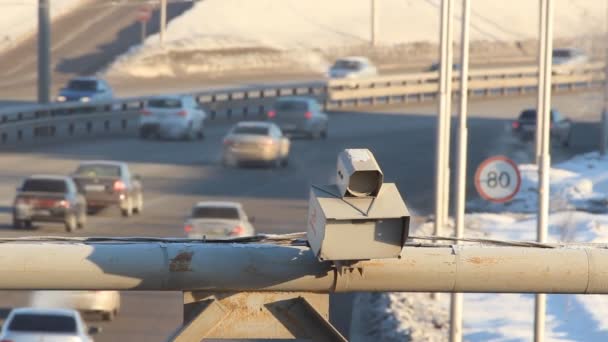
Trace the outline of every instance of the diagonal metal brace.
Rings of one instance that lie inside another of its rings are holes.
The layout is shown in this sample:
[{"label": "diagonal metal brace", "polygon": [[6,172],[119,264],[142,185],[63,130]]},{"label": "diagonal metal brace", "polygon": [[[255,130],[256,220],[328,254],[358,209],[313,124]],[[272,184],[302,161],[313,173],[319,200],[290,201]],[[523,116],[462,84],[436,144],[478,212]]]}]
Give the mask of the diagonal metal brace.
[{"label": "diagonal metal brace", "polygon": [[233,311],[226,308],[217,300],[212,298],[197,303],[187,304],[190,305],[196,304],[198,311],[194,308],[190,308],[190,318],[188,321],[186,315],[184,317],[184,324],[174,335],[171,341],[178,342],[185,342],[200,341],[211,333],[219,324],[223,320]]}]

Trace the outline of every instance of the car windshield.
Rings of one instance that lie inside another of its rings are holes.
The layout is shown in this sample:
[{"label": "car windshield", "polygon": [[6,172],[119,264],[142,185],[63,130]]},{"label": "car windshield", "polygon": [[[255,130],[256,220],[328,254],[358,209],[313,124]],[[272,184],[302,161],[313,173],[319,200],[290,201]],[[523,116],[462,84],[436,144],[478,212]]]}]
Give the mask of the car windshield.
[{"label": "car windshield", "polygon": [[68,83],[68,89],[82,91],[96,91],[97,89],[97,82],[93,80],[73,80]]},{"label": "car windshield", "polygon": [[239,220],[239,214],[237,208],[231,207],[210,207],[202,206],[200,207],[196,207],[193,209],[192,216],[194,218],[201,218],[224,219],[232,219]]},{"label": "car windshield", "polygon": [[13,317],[8,328],[10,331],[23,332],[38,332],[61,333],[76,333],[76,322],[74,317],[62,315],[44,314],[18,314]]},{"label": "car windshield", "polygon": [[567,58],[572,56],[573,55],[572,51],[568,50],[556,49],[558,50],[553,50],[553,57],[556,58]]},{"label": "car windshield", "polygon": [[260,126],[239,126],[235,127],[232,133],[235,134],[258,135],[268,135],[269,133],[269,129],[268,127]]},{"label": "car windshield", "polygon": [[528,121],[533,120],[535,121],[537,116],[536,111],[537,110],[524,110],[520,115],[520,120],[526,120]]},{"label": "car windshield", "polygon": [[120,171],[120,167],[117,165],[90,164],[79,166],[75,173],[75,175],[79,176],[92,177],[98,178],[99,177],[109,177],[113,178],[120,177],[121,172]]},{"label": "car windshield", "polygon": [[361,63],[357,61],[345,60],[338,60],[334,63],[333,68],[340,69],[352,70],[356,70],[360,69],[361,65]]},{"label": "car windshield", "polygon": [[169,98],[165,99],[153,99],[148,101],[148,106],[154,108],[181,108],[182,106],[181,100],[177,99],[172,99]]},{"label": "car windshield", "polygon": [[22,191],[31,192],[42,192],[59,193],[63,193],[67,192],[67,186],[64,180],[42,179],[29,179],[24,182],[22,187]]},{"label": "car windshield", "polygon": [[276,110],[281,111],[304,111],[308,110],[308,103],[304,101],[278,101],[274,106]]}]

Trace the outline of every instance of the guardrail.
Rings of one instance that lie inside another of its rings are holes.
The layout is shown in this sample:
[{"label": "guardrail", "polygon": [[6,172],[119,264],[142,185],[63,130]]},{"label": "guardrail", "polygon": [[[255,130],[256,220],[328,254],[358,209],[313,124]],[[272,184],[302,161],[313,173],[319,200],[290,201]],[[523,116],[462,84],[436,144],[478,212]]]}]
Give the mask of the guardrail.
[{"label": "guardrail", "polygon": [[[363,79],[345,79],[311,82],[290,83],[256,86],[236,87],[198,92],[192,94],[207,111],[210,121],[227,120],[235,121],[261,119],[277,97],[288,96],[306,96],[316,98],[328,110],[367,105],[376,105],[433,100],[438,90],[438,72],[425,72],[412,74],[385,76]],[[150,97],[138,97],[87,103],[56,103],[44,105],[31,105],[0,109],[0,146],[28,142],[45,142],[50,140],[105,135],[134,135],[137,131],[139,111]],[[472,96],[482,96],[520,94],[535,90],[537,82],[537,67],[516,67],[495,69],[479,69],[471,71],[469,87]],[[562,66],[554,68],[553,85],[556,90],[572,90],[591,87],[603,84],[605,66],[601,63],[592,63],[581,66]],[[458,71],[454,76],[454,90],[458,89]]]}]

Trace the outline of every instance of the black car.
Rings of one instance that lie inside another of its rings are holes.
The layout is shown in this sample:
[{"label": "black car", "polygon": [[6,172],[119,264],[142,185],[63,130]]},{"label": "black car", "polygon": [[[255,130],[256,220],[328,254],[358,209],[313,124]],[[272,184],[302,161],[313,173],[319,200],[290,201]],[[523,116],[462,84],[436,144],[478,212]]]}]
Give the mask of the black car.
[{"label": "black car", "polygon": [[[536,109],[529,109],[522,111],[517,121],[512,121],[512,132],[519,138],[524,141],[533,140],[536,133],[536,127],[537,113]],[[559,111],[552,109],[551,113],[550,134],[551,138],[557,140],[561,145],[566,147],[569,146],[570,142],[572,128],[572,124],[571,120],[564,117]]]},{"label": "black car", "polygon": [[80,192],[84,194],[90,209],[102,208],[112,206],[118,206],[121,210],[123,216],[128,217],[135,213],[141,213],[143,209],[143,191],[140,177],[136,175],[132,175],[126,163],[113,161],[89,161],[82,162],[72,176]]},{"label": "black car", "polygon": [[87,206],[85,198],[79,193],[75,184],[71,178],[63,176],[45,175],[35,175],[26,179],[20,188],[18,188],[13,208],[13,225],[15,229],[28,228],[32,226],[32,222],[59,222],[65,225],[66,231],[70,232],[78,228],[84,228],[86,221]]}]

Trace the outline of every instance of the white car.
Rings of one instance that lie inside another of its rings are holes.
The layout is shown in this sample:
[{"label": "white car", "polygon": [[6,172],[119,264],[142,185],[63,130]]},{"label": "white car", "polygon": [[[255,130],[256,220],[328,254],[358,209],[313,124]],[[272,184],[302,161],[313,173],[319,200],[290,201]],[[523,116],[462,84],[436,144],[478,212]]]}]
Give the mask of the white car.
[{"label": "white car", "polygon": [[328,72],[328,76],[333,79],[348,78],[355,78],[372,77],[377,75],[377,69],[367,57],[346,57],[336,60],[335,62],[330,68]]},{"label": "white car", "polygon": [[185,223],[184,229],[189,238],[202,239],[204,238],[215,239],[252,236],[255,235],[255,230],[240,203],[234,202],[216,202],[206,201],[197,203],[193,208],[191,214]]},{"label": "white car", "polygon": [[176,95],[174,96],[160,96],[148,100],[146,106],[141,112],[139,130],[140,137],[145,139],[153,137],[158,139],[165,138],[191,140],[195,138],[204,139],[204,127],[207,116],[205,112],[193,97],[189,95]]},{"label": "white car", "polygon": [[32,293],[31,302],[31,306],[36,307],[57,308],[61,307],[74,309],[86,313],[93,313],[100,314],[103,320],[110,321],[119,313],[121,304],[120,295],[119,291],[36,291]]},{"label": "white car", "polygon": [[0,341],[21,342],[36,342],[40,341],[49,342],[93,342],[91,336],[100,332],[100,328],[94,327],[88,328],[77,311],[70,309],[52,309],[30,308],[18,308],[12,310],[3,324],[0,336]]},{"label": "white car", "polygon": [[[589,58],[582,50],[575,48],[555,48],[552,52],[552,59],[553,65],[557,68],[552,72],[555,74],[560,74],[569,73],[571,69],[570,67],[582,66],[589,62]],[[565,69],[560,67],[567,67]]]}]

